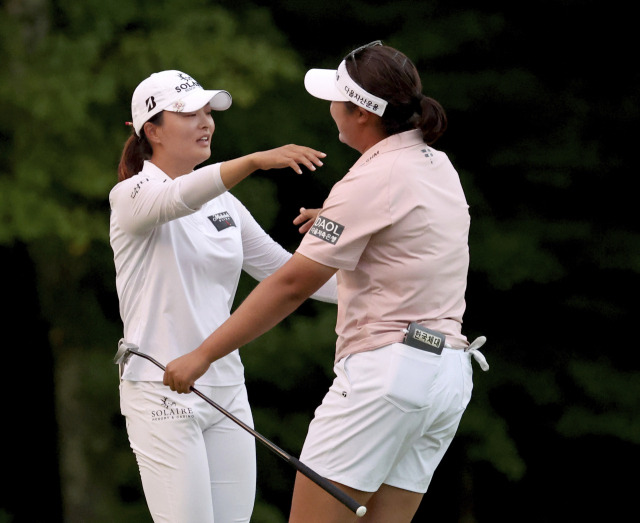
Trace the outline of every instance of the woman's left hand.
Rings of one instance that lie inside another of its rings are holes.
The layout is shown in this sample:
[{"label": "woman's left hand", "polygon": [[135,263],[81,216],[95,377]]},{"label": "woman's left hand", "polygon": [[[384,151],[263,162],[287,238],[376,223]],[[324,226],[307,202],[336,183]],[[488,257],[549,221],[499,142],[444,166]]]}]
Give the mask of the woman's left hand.
[{"label": "woman's left hand", "polygon": [[304,234],[311,228],[317,217],[321,209],[307,209],[303,207],[300,209],[300,213],[293,221],[293,225],[298,225],[302,224],[299,228],[299,233]]},{"label": "woman's left hand", "polygon": [[189,393],[196,380],[202,376],[209,368],[210,362],[205,358],[196,350],[189,353],[174,360],[167,364],[163,380],[164,385],[168,386],[174,391],[181,393]]}]

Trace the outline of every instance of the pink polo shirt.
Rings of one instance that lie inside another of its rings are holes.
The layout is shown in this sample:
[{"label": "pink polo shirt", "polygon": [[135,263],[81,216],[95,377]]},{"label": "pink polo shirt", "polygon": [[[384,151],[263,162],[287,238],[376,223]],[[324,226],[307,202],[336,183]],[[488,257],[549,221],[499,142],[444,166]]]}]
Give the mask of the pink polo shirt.
[{"label": "pink polo shirt", "polygon": [[319,263],[338,269],[338,301],[336,362],[349,354],[375,349],[402,340],[406,326],[413,320],[445,334],[450,345],[459,348],[466,347],[468,342],[461,332],[469,258],[468,248],[469,212],[458,174],[445,154],[424,144],[419,131],[413,130],[388,137],[367,150],[343,178],[334,185],[316,221],[296,251]]}]

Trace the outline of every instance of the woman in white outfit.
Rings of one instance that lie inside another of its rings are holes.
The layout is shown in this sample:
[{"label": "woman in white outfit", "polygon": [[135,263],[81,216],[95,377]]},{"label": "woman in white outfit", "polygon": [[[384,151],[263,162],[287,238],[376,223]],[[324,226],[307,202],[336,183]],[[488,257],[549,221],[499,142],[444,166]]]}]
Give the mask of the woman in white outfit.
[{"label": "woman in white outfit", "polygon": [[[488,365],[477,349],[484,341],[483,337],[470,344],[462,333],[469,254],[468,250],[469,210],[458,175],[445,153],[431,147],[446,128],[446,115],[438,102],[422,93],[421,79],[413,63],[400,51],[376,42],[351,52],[335,70],[310,70],[304,85],[313,96],[331,101],[330,111],[341,141],[361,153],[361,157],[332,189],[314,223],[297,220],[307,232],[293,257],[276,273],[259,284],[233,315],[196,350],[168,364],[163,381],[173,389],[184,393],[207,366],[276,324],[338,271],[338,298],[335,380],[311,422],[300,460],[368,507],[362,522],[410,523],[453,436],[472,393],[472,355],[487,369]],[[299,473],[294,488],[290,523],[344,523],[356,520],[353,514]]]},{"label": "woman in white outfit", "polygon": [[[132,96],[132,135],[125,144],[119,167],[119,181],[109,195],[111,208],[110,239],[114,254],[117,288],[125,340],[164,364],[191,351],[228,318],[242,269],[259,281],[278,270],[292,256],[264,232],[246,208],[227,191],[254,171],[290,167],[301,174],[301,165],[314,171],[325,154],[307,147],[290,145],[199,168],[211,156],[211,139],[215,127],[211,110],[226,110],[232,104],[229,92],[204,90],[192,77],[174,69],[153,74],[139,84]],[[256,474],[255,443],[251,435],[195,395],[179,395],[162,384],[163,372],[144,358],[131,357],[121,371],[120,396],[130,442],[138,463],[146,500],[154,521],[172,523],[216,523],[249,522],[254,503]],[[207,368],[197,381],[198,389],[251,427],[252,419],[244,382],[244,373],[238,351],[233,351]],[[314,297],[334,304],[337,298],[335,281],[330,281]]]}]

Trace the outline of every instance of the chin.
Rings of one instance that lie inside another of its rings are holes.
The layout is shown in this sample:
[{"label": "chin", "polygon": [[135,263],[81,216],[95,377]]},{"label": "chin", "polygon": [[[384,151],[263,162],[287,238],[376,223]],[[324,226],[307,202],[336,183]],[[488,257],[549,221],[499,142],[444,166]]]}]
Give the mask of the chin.
[{"label": "chin", "polygon": [[347,139],[341,134],[339,136],[339,141],[347,146],[355,149]]},{"label": "chin", "polygon": [[202,163],[208,160],[211,156],[211,151],[209,148],[206,152],[202,151],[204,152],[200,155],[201,157],[201,159],[199,163]]}]

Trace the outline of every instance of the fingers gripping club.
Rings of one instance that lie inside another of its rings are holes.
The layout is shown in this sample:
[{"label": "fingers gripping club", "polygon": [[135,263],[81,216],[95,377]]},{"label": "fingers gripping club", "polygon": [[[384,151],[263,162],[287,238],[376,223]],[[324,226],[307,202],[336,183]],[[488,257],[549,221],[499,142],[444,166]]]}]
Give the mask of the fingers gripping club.
[{"label": "fingers gripping club", "polygon": [[[359,517],[365,516],[366,511],[366,507],[360,504],[325,478],[321,476],[300,461],[283,450],[249,426],[224,409],[195,388],[190,386],[191,391],[252,435],[270,450],[293,466],[301,473],[311,480],[347,507]],[[139,351],[137,345],[120,340],[118,346],[118,350],[114,359],[114,363],[123,366],[128,360],[133,355],[146,359],[164,371],[165,367],[155,359],[148,355]]]}]

